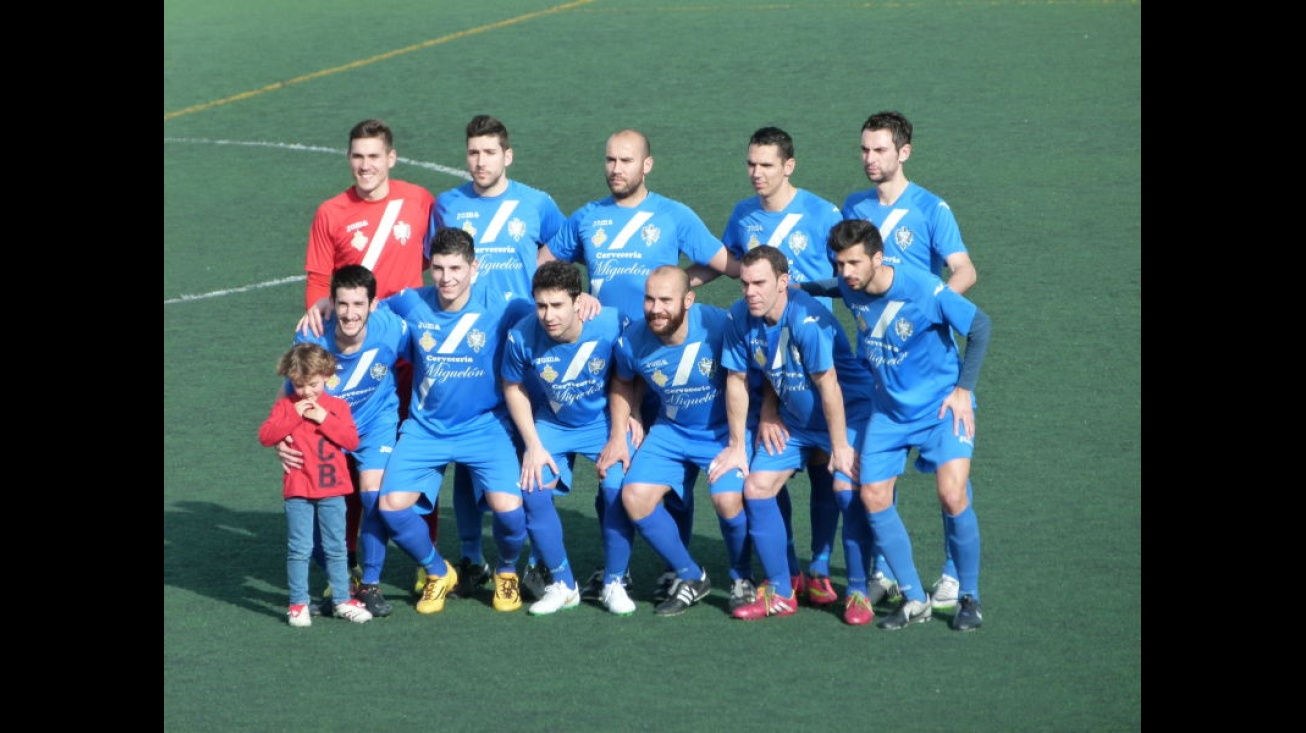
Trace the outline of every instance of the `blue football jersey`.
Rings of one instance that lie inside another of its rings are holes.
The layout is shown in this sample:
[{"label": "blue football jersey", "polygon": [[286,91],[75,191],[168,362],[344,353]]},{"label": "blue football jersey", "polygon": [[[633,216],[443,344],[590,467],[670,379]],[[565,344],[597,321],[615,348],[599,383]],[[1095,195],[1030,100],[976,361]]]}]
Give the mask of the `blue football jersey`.
[{"label": "blue football jersey", "polygon": [[506,191],[499,196],[489,197],[477,195],[473,183],[469,182],[440,194],[432,211],[432,233],[439,228],[459,228],[471,235],[474,242],[478,264],[477,282],[508,299],[514,297],[530,299],[532,280],[537,267],[537,249],[554,236],[564,221],[564,215],[549,194],[510,179]]},{"label": "blue football jersey", "polygon": [[536,421],[551,422],[564,426],[581,427],[607,421],[607,387],[617,341],[620,335],[620,320],[615,309],[604,307],[595,318],[583,323],[580,336],[575,343],[561,343],[554,340],[540,324],[535,313],[523,319],[510,331],[503,362],[502,377],[505,381],[523,384],[533,403]]},{"label": "blue football jersey", "polygon": [[469,300],[460,311],[447,312],[440,309],[438,291],[434,286],[403,290],[384,301],[408,322],[411,340],[409,360],[414,364],[413,392],[409,408],[409,419],[432,435],[464,434],[492,420],[507,420],[507,410],[498,376],[508,329],[526,316],[534,313],[532,302],[518,298],[508,300],[477,283],[472,286]]},{"label": "blue football jersey", "polygon": [[[790,289],[785,310],[775,325],[769,325],[764,318],[750,315],[745,301],[741,299],[730,307],[732,319],[721,364],[730,371],[762,374],[779,399],[779,415],[786,425],[824,432],[828,430],[820,395],[810,375],[834,368],[842,391],[846,414],[869,414],[874,388],[872,376],[863,363],[854,355],[851,344],[842,326],[828,308],[806,293]],[[761,401],[760,395],[754,390],[749,403]]]},{"label": "blue football jersey", "polygon": [[296,332],[295,342],[317,343],[334,356],[336,363],[336,374],[327,381],[326,392],[348,401],[359,435],[367,435],[372,426],[382,424],[395,425],[398,421],[399,399],[393,370],[397,359],[409,351],[409,331],[404,320],[392,312],[382,302],[369,317],[363,342],[359,349],[349,354],[342,353],[335,341],[337,318],[333,311],[323,322],[323,336],[314,336]]},{"label": "blue football jersey", "polygon": [[955,253],[967,252],[953,213],[945,201],[924,188],[910,182],[894,204],[887,206],[881,205],[875,188],[853,193],[844,202],[842,213],[844,219],[861,219],[869,221],[878,228],[884,243],[884,263],[893,266],[906,264],[919,268],[936,276],[942,276],[947,257]]},{"label": "blue football jersey", "polygon": [[585,204],[570,217],[547,245],[557,260],[585,263],[588,273],[590,293],[605,306],[615,307],[623,318],[623,325],[643,316],[644,285],[649,273],[661,265],[679,265],[681,253],[694,263],[706,266],[724,246],[688,206],[650,191],[638,207],[619,206],[612,196]]},{"label": "blue football jersey", "polygon": [[685,428],[718,432],[727,432],[725,385],[726,371],[719,366],[725,337],[729,327],[729,313],[718,307],[695,302],[689,309],[686,317],[689,327],[684,343],[669,347],[649,330],[642,316],[627,326],[618,342],[617,355],[618,374],[625,379],[642,378],[648,387],[659,399],[658,421],[665,420]]},{"label": "blue football jersey", "polygon": [[853,314],[858,334],[858,356],[866,362],[875,377],[875,411],[888,414],[895,422],[906,423],[926,418],[936,418],[943,401],[956,388],[962,357],[954,333],[967,334],[977,309],[973,303],[951,289],[938,277],[910,267],[899,267],[894,269],[894,279],[888,291],[881,295],[872,295],[861,290],[852,291],[841,278],[839,287],[845,303]]},{"label": "blue football jersey", "polygon": [[[722,241],[735,256],[741,258],[747,251],[762,245],[770,245],[782,251],[788,260],[790,279],[794,284],[831,278],[834,274],[833,259],[828,249],[827,242],[831,228],[843,219],[836,205],[804,189],[799,189],[783,211],[772,212],[763,210],[759,196],[749,197],[736,204],[723,232]],[[830,299],[820,299],[827,308],[832,306]]]}]

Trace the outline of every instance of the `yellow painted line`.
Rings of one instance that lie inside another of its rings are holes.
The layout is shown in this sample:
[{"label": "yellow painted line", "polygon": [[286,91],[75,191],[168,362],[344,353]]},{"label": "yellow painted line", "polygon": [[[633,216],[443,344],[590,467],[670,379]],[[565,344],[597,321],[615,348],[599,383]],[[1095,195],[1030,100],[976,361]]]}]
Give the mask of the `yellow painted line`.
[{"label": "yellow painted line", "polygon": [[517,24],[543,16],[566,11],[591,3],[596,0],[574,0],[558,6],[444,36],[368,58],[268,85],[255,90],[243,92],[229,97],[192,106],[164,114],[164,121],[218,107],[324,77],[355,69],[451,41]]}]

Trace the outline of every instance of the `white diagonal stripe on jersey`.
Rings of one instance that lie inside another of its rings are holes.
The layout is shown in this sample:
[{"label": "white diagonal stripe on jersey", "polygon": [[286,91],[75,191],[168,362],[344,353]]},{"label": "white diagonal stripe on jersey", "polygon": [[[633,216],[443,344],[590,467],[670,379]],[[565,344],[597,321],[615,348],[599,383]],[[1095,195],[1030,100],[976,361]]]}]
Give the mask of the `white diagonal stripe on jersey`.
[{"label": "white diagonal stripe on jersey", "polygon": [[784,356],[786,353],[790,335],[788,327],[784,327],[781,331],[778,341],[777,347],[771,367],[773,369],[780,368],[784,362]]},{"label": "white diagonal stripe on jersey", "polygon": [[647,212],[641,211],[636,213],[617,235],[608,249],[614,250],[622,249],[630,238],[653,216],[653,212]]},{"label": "white diagonal stripe on jersey", "polygon": [[589,341],[581,344],[569,364],[562,378],[562,382],[566,383],[575,379],[581,372],[597,345],[597,341]]},{"label": "white diagonal stripe on jersey", "polygon": [[461,317],[449,334],[442,342],[436,353],[443,354],[450,354],[457,348],[480,315],[481,314],[468,314]]},{"label": "white diagonal stripe on jersey", "polygon": [[390,201],[387,205],[380,222],[369,244],[368,249],[361,264],[370,270],[374,270],[377,262],[386,243],[389,239],[390,234],[404,203],[403,198]]},{"label": "white diagonal stripe on jersey", "polygon": [[366,351],[361,354],[356,365],[347,382],[341,390],[346,391],[356,388],[359,383],[368,372],[379,350],[374,348]]},{"label": "white diagonal stripe on jersey", "polygon": [[778,227],[774,230],[767,244],[773,247],[779,248],[781,244],[802,218],[802,214],[790,213],[785,216]]},{"label": "white diagonal stripe on jersey", "polygon": [[883,338],[890,324],[893,319],[904,305],[905,301],[890,301],[872,329],[870,335],[875,338]]},{"label": "white diagonal stripe on jersey", "polygon": [[909,211],[908,209],[893,209],[879,228],[880,233],[883,241],[889,242],[889,235],[898,223]]},{"label": "white diagonal stripe on jersey", "polygon": [[686,384],[695,366],[696,356],[701,346],[701,342],[694,342],[686,345],[684,349],[671,384],[673,386],[678,386]]},{"label": "white diagonal stripe on jersey", "polygon": [[480,241],[487,244],[495,241],[508,219],[519,203],[517,200],[503,201],[498,208],[495,214],[482,236]]}]

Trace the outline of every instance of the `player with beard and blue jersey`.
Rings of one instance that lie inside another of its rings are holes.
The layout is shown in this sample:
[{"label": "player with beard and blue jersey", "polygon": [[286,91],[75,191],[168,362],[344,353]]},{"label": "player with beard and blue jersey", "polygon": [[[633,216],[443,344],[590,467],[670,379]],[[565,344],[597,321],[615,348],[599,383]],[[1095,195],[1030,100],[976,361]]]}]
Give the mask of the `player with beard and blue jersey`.
[{"label": "player with beard and blue jersey", "polygon": [[[832,260],[825,243],[831,227],[842,219],[837,206],[809,191],[796,187],[790,179],[797,165],[792,137],[779,127],[765,127],[753,132],[747,150],[747,172],[756,195],[738,201],[728,220],[721,239],[734,256],[741,259],[751,250],[762,245],[769,245],[781,251],[787,260],[789,279],[794,285],[833,278],[834,273]],[[792,509],[788,487],[782,488],[778,498],[789,534],[788,553],[791,581],[798,596],[817,606],[833,604],[839,599],[830,581],[830,560],[841,511],[832,488],[832,477],[823,465],[807,466],[810,490],[811,559],[805,576],[793,546]],[[818,298],[827,309],[834,309],[831,298]]]},{"label": "player with beard and blue jersey", "polygon": [[[988,345],[991,323],[987,315],[937,277],[913,267],[884,265],[884,245],[876,225],[864,220],[844,220],[833,229],[828,240],[840,275],[838,288],[858,327],[857,353],[869,366],[876,380],[873,414],[860,450],[860,491],[877,547],[897,579],[904,599],[896,611],[880,623],[880,628],[895,629],[930,619],[933,610],[913,562],[911,542],[894,503],[896,477],[904,471],[910,449],[917,450],[916,469],[934,475],[948,544],[957,569],[960,596],[951,626],[958,631],[977,630],[982,622],[979,587],[980,533],[971,497],[969,476],[976,435],[974,390]],[[967,337],[963,359],[954,332]]]},{"label": "player with beard and blue jersey", "polygon": [[[910,266],[943,278],[947,269],[946,283],[957,294],[964,295],[977,281],[977,270],[963,241],[951,207],[937,195],[908,180],[903,166],[912,155],[913,125],[902,113],[894,111],[883,111],[870,115],[861,127],[861,157],[864,173],[874,187],[853,193],[844,200],[842,218],[867,220],[876,226],[884,243],[884,263],[893,267]],[[932,605],[934,609],[948,611],[956,607],[958,596],[957,570],[947,542],[945,526],[944,558],[940,576],[933,586]],[[877,559],[872,590],[872,601],[887,600],[900,595],[882,557]]]},{"label": "player with beard and blue jersey", "polygon": [[[637,130],[629,129],[616,132],[606,140],[604,172],[610,196],[587,203],[573,213],[541,252],[541,262],[551,259],[585,263],[591,293],[604,305],[617,308],[624,326],[643,316],[645,280],[654,269],[666,265],[678,265],[683,254],[692,264],[688,267],[691,288],[702,285],[723,274],[733,277],[738,275],[738,262],[691,208],[680,202],[650,191],[645,180],[653,169],[654,161],[647,136]],[[694,487],[698,471],[689,466],[684,481],[685,504],[672,509],[684,543],[688,545],[692,536]],[[637,417],[647,429],[657,412],[654,392],[645,392]],[[653,596],[657,599],[665,598],[676,578],[675,569],[669,568],[660,577]]]},{"label": "player with beard and blue jersey", "polygon": [[508,329],[530,313],[530,302],[523,299],[504,300],[486,289],[473,287],[476,271],[475,249],[471,236],[460,229],[441,229],[435,236],[430,247],[432,286],[402,291],[385,302],[407,322],[411,333],[410,359],[416,368],[409,412],[383,478],[379,503],[381,514],[396,544],[427,570],[427,581],[415,609],[422,614],[442,611],[450,590],[458,583],[458,573],[429,539],[421,516],[436,508],[445,468],[455,461],[468,465],[478,502],[484,502],[493,513],[493,536],[499,551],[493,606],[498,611],[514,611],[522,605],[517,564],[527,533],[519,480],[520,464],[513,446],[517,440],[498,379]]},{"label": "player with beard and blue jersey", "polygon": [[[636,378],[658,395],[659,411],[628,468],[621,492],[622,502],[607,516],[607,532],[614,535],[606,557],[608,578],[619,577],[628,564],[636,529],[677,575],[666,599],[654,608],[659,616],[677,616],[707,596],[711,588],[707,571],[693,559],[663,501],[682,500],[687,489],[682,480],[687,464],[712,474],[711,463],[730,439],[725,410],[724,372],[719,363],[730,318],[726,310],[696,302],[688,274],[678,266],[666,265],[654,269],[645,282],[644,317],[625,327],[617,349],[617,370],[612,392],[613,436],[623,436],[634,404]],[[718,475],[708,486],[728,555],[731,579],[750,577],[747,519],[742,507],[743,473],[737,470]],[[624,444],[612,439],[597,465],[601,477],[613,467]]]},{"label": "player with beard and blue jersey", "polygon": [[[537,269],[532,288],[537,314],[524,318],[510,331],[502,368],[502,381],[505,399],[523,443],[521,479],[529,536],[551,579],[540,599],[527,609],[533,615],[546,615],[579,606],[581,597],[565,548],[562,525],[553,498],[570,493],[575,460],[578,454],[596,463],[612,435],[608,394],[616,344],[621,332],[616,309],[603,308],[598,316],[583,322],[576,306],[583,290],[580,271],[575,264],[550,260]],[[619,502],[625,464],[611,466],[599,484],[596,500],[601,536],[606,536],[602,519],[611,505]],[[624,590],[623,574],[612,580],[619,590],[604,592],[600,576],[600,596],[610,611],[624,616],[636,610]]]},{"label": "player with beard and blue jersey", "polygon": [[[840,322],[816,298],[789,286],[786,254],[767,244],[750,250],[741,260],[742,298],[730,307],[732,319],[722,363],[727,370],[728,418],[732,435],[730,446],[716,460],[716,473],[739,467],[746,470],[745,501],[750,535],[769,577],[757,600],[732,610],[735,618],[748,619],[793,615],[797,610],[799,589],[791,585],[786,549],[789,539],[777,498],[787,480],[799,469],[819,464],[832,475],[833,492],[843,517],[845,558],[848,569],[848,590],[843,619],[851,625],[867,625],[874,615],[867,597],[867,575],[863,549],[869,542],[869,528],[856,491],[855,450],[870,415],[873,393],[873,377],[856,357]],[[774,419],[759,422],[759,442],[750,464],[741,445],[752,403],[775,396]],[[756,374],[765,382],[764,391],[749,390],[749,377]]]}]

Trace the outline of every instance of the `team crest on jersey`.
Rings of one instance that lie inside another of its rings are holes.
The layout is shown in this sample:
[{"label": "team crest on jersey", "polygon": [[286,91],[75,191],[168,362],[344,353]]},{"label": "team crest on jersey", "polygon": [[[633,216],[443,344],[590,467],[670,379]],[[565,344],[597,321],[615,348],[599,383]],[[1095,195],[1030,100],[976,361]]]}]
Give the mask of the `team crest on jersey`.
[{"label": "team crest on jersey", "polygon": [[383,380],[389,370],[386,365],[377,363],[378,364],[373,364],[369,371],[370,376],[377,381]]},{"label": "team crest on jersey", "polygon": [[756,234],[751,234],[746,246],[748,250],[754,249],[761,245],[761,241],[757,238]]},{"label": "team crest on jersey", "polygon": [[471,220],[464,220],[461,226],[461,229],[471,236],[474,241],[478,233],[477,229]]},{"label": "team crest on jersey", "polygon": [[754,351],[753,358],[760,367],[765,367],[767,359],[764,349],[760,346],[757,346]]},{"label": "team crest on jersey", "polygon": [[520,241],[526,233],[526,224],[521,218],[514,218],[509,221],[507,229],[510,236],[516,241]]},{"label": "team crest on jersey", "polygon": [[467,335],[467,343],[474,351],[478,352],[487,344],[487,337],[484,331],[472,329]]},{"label": "team crest on jersey", "polygon": [[351,246],[357,250],[362,251],[367,246],[368,240],[367,236],[360,231],[356,229],[351,240]]},{"label": "team crest on jersey", "polygon": [[652,224],[649,224],[641,229],[641,238],[646,245],[650,247],[654,245],[660,241],[661,233],[659,228]]},{"label": "team crest on jersey", "polygon": [[599,247],[603,245],[608,239],[605,231],[603,228],[599,228],[591,238],[591,241],[594,246]]},{"label": "team crest on jersey", "polygon": [[894,323],[894,331],[901,341],[905,341],[911,337],[914,331],[912,323],[906,319],[900,318]]},{"label": "team crest on jersey", "polygon": [[801,366],[802,362],[801,354],[796,344],[791,343],[789,347],[791,363],[796,366]]},{"label": "team crest on jersey", "polygon": [[810,242],[808,236],[803,232],[795,232],[789,239],[789,245],[791,250],[796,254],[801,254],[809,246]]},{"label": "team crest on jersey", "polygon": [[858,330],[863,332],[867,330],[867,325],[863,313],[859,311],[856,315],[856,325]]},{"label": "team crest on jersey", "polygon": [[545,365],[545,368],[540,373],[540,377],[545,381],[549,383],[553,382],[558,378],[559,374],[551,365]]},{"label": "team crest on jersey", "polygon": [[663,387],[668,383],[669,379],[665,373],[659,369],[654,371],[654,372],[651,376],[652,381],[659,387]]},{"label": "team crest on jersey", "polygon": [[436,340],[429,331],[424,331],[418,341],[423,350],[428,352],[435,348],[437,342]]},{"label": "team crest on jersey", "polygon": [[894,231],[894,242],[900,249],[905,250],[911,246],[914,240],[914,236],[912,231],[906,227],[900,227]]},{"label": "team crest on jersey", "polygon": [[702,375],[710,379],[716,371],[716,361],[710,357],[706,357],[699,360],[697,365],[698,369]]},{"label": "team crest on jersey", "polygon": [[591,358],[587,363],[587,368],[591,374],[598,375],[602,373],[606,365],[606,359],[599,357]]},{"label": "team crest on jersey", "polygon": [[334,390],[341,384],[341,380],[338,374],[334,374],[326,381],[325,385],[328,390]]},{"label": "team crest on jersey", "polygon": [[393,227],[392,234],[401,244],[405,244],[412,235],[412,228],[410,224],[405,221],[398,221]]}]

